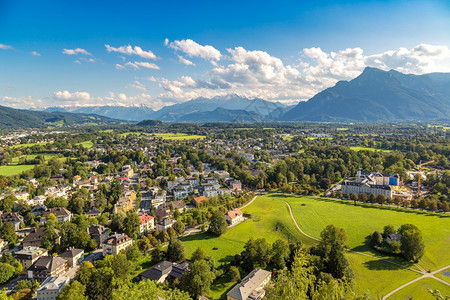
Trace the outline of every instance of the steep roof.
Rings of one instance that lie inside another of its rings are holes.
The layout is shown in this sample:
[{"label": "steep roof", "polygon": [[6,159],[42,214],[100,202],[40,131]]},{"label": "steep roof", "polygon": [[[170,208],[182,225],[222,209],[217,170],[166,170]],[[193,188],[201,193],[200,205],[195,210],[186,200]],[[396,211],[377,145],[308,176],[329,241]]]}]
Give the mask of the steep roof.
[{"label": "steep roof", "polygon": [[233,287],[226,295],[236,299],[242,300],[246,300],[253,291],[260,286],[263,281],[272,274],[265,270],[259,269],[255,269],[247,275],[241,282]]},{"label": "steep roof", "polygon": [[41,256],[29,269],[29,270],[36,271],[45,271],[52,272],[58,269],[62,266],[66,264],[66,260],[62,258],[55,256]]},{"label": "steep roof", "polygon": [[201,203],[201,202],[206,200],[209,199],[205,196],[200,196],[193,199],[196,203]]},{"label": "steep roof", "polygon": [[231,210],[227,212],[227,215],[232,219],[236,218],[237,216],[241,216],[244,214],[239,210],[241,209],[236,208],[235,210]]}]

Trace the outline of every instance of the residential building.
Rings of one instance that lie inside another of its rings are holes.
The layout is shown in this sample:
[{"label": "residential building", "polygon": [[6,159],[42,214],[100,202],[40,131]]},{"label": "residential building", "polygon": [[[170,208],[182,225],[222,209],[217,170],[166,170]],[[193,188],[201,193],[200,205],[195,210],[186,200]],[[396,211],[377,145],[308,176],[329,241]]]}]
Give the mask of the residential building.
[{"label": "residential building", "polygon": [[229,172],[222,170],[216,170],[218,171],[214,171],[214,178],[217,180],[221,180],[219,179],[225,180],[230,177],[230,176]]},{"label": "residential building", "polygon": [[69,277],[64,276],[61,276],[57,277],[50,277],[45,280],[36,291],[36,299],[39,300],[54,300],[58,299],[58,297],[65,285],[69,283],[70,279]]},{"label": "residential building", "polygon": [[129,165],[125,165],[121,168],[120,175],[123,176],[124,176],[128,178],[133,176],[134,174],[134,172],[131,166]]},{"label": "residential building", "polygon": [[69,267],[71,268],[75,266],[76,265],[81,264],[81,263],[84,258],[84,250],[82,249],[76,249],[72,247],[58,256],[66,260]]},{"label": "residential building", "polygon": [[152,198],[151,203],[153,207],[158,208],[158,207],[166,202],[166,194],[167,194],[165,190],[159,190],[158,188],[158,190],[154,192]]},{"label": "residential building", "polygon": [[38,204],[34,206],[30,212],[36,217],[38,216],[42,216],[42,215],[47,209],[48,208],[44,205],[39,203]]},{"label": "residential building", "polygon": [[209,199],[205,196],[201,196],[194,198],[191,202],[195,207],[199,207],[199,205],[204,201]]},{"label": "residential building", "polygon": [[86,216],[89,217],[96,217],[101,215],[101,210],[95,207],[90,208],[86,213]]},{"label": "residential building", "polygon": [[228,211],[225,216],[225,218],[229,225],[234,225],[243,221],[244,221],[243,213],[242,213],[240,209],[236,208],[236,209]]},{"label": "residential building", "polygon": [[110,229],[105,227],[101,225],[92,225],[87,228],[87,232],[89,233],[91,237],[97,241],[98,246],[101,246],[104,241],[109,237]]},{"label": "residential building", "polygon": [[186,178],[186,180],[193,188],[197,188],[199,185],[199,179],[195,177],[190,177]]},{"label": "residential building", "polygon": [[48,250],[43,248],[38,247],[28,246],[29,247],[25,247],[21,250],[14,253],[14,257],[23,265],[24,270],[27,270],[33,263],[37,261],[40,257],[49,255],[48,254]]},{"label": "residential building", "polygon": [[46,223],[46,219],[49,214],[54,214],[58,222],[70,222],[72,215],[70,211],[63,207],[53,207],[55,208],[50,208],[45,212],[42,215],[40,220],[42,224],[45,224]]},{"label": "residential building", "polygon": [[[26,236],[22,242],[23,247],[28,247],[32,246],[37,247],[41,247],[42,245],[42,240],[44,235],[45,229],[45,227],[42,227],[35,229]],[[60,234],[59,230],[55,229],[54,230],[54,234],[55,242],[56,244],[60,244]]]},{"label": "residential building", "polygon": [[163,283],[167,279],[180,279],[183,273],[189,270],[189,262],[185,261],[179,264],[174,263],[167,261],[162,261],[148,269],[139,274],[138,277],[141,280],[153,280],[159,283]]},{"label": "residential building", "polygon": [[176,199],[184,199],[188,197],[188,192],[182,187],[180,186],[176,186],[172,191],[175,200]]},{"label": "residential building", "polygon": [[48,278],[54,276],[58,277],[65,273],[67,269],[67,262],[62,258],[55,256],[41,256],[28,270],[28,278],[36,280],[40,283],[42,283]]},{"label": "residential building", "polygon": [[144,213],[143,215],[139,216],[140,222],[140,232],[141,234],[149,232],[155,229],[154,218],[155,217],[149,216],[150,215]]},{"label": "residential building", "polygon": [[242,189],[242,184],[240,180],[233,180],[229,182],[229,186],[232,191],[241,191]]},{"label": "residential building", "polygon": [[271,277],[271,273],[265,270],[260,269],[256,268],[251,272],[238,284],[233,287],[227,294],[227,300],[246,300],[248,299],[255,300],[264,298],[265,294],[265,290],[264,289],[270,281]]},{"label": "residential building", "polygon": [[2,213],[0,218],[3,224],[10,223],[14,226],[14,228],[16,231],[20,229],[20,225],[23,221],[23,217],[19,214],[15,212],[4,212],[6,213]]},{"label": "residential building", "polygon": [[165,231],[172,227],[176,222],[176,220],[168,218],[165,219],[157,223],[156,228],[157,230],[161,231]]},{"label": "residential building", "polygon": [[125,234],[115,234],[104,241],[102,245],[103,252],[103,256],[112,255],[116,255],[120,253],[121,251],[126,250],[128,247],[132,246],[133,241],[130,237]]}]

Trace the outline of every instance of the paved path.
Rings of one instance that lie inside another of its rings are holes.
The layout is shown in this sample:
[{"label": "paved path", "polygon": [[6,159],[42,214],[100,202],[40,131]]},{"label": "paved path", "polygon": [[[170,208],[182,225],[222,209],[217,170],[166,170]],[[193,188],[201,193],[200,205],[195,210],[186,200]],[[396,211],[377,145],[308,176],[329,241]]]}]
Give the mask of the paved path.
[{"label": "paved path", "polygon": [[447,265],[447,266],[440,269],[432,272],[430,273],[426,273],[424,274],[420,277],[410,281],[395,289],[387,294],[382,298],[383,300],[386,299],[391,296],[395,293],[404,288],[422,279],[427,278],[432,278],[437,280],[448,286],[450,286],[450,282],[449,284],[447,281],[441,279],[434,276],[434,274],[438,273],[446,269],[450,268],[450,265]]},{"label": "paved path", "polygon": [[[395,262],[385,259],[368,254],[356,251],[348,250],[351,252],[370,257],[378,259],[407,269],[418,273],[423,275],[419,277],[406,283],[385,295],[382,299],[386,299],[393,294],[406,287],[422,279],[427,278],[432,278],[437,280],[443,283],[448,286],[450,286],[450,283],[444,280],[434,276],[434,274],[438,273],[446,269],[450,268],[450,265],[447,266],[435,271],[428,273],[422,268],[420,266],[416,265],[421,271],[417,270],[411,268]],[[314,240],[319,241],[319,239],[308,234],[303,231],[299,226],[294,218],[290,204],[286,201],[279,199],[277,199],[283,202],[287,205],[292,219],[295,225],[300,232],[307,237]],[[256,198],[255,197],[251,202]]]},{"label": "paved path", "polygon": [[258,196],[259,195],[256,196],[250,201],[244,205],[239,208],[240,209],[242,210],[243,209],[252,203]]}]

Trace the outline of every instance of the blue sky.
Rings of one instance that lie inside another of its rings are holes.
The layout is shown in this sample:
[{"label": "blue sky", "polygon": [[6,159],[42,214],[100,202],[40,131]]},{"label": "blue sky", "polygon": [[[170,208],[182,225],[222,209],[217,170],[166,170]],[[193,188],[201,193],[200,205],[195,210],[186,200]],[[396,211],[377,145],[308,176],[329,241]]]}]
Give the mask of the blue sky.
[{"label": "blue sky", "polygon": [[450,72],[450,1],[194,1],[58,1],[0,1],[0,104],[15,107],[66,105],[122,104],[127,105],[145,104],[155,108],[201,96],[210,97],[232,93],[290,103],[305,100],[324,88],[334,85],[337,80],[348,80],[356,76],[368,65],[385,69],[396,69],[407,73]]}]

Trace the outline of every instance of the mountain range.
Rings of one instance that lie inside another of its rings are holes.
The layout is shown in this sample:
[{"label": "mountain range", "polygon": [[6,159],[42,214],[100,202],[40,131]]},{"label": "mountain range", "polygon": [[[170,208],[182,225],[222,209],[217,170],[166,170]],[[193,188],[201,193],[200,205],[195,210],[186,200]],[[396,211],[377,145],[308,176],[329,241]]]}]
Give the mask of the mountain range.
[{"label": "mountain range", "polygon": [[349,81],[340,81],[334,86],[320,92],[310,99],[293,106],[288,106],[278,102],[272,102],[261,99],[249,99],[233,94],[211,98],[198,98],[185,102],[164,107],[156,112],[146,105],[130,106],[50,107],[42,111],[18,110],[0,106],[0,128],[39,127],[54,124],[110,123],[119,120],[133,121],[154,120],[169,122],[235,122],[286,121],[299,122],[303,121],[336,122],[387,122],[450,121],[450,73],[433,73],[421,75],[404,74],[394,70],[388,71],[367,67],[359,76]]},{"label": "mountain range", "polygon": [[393,70],[389,71],[383,71],[379,69],[367,67],[359,76],[350,81],[340,81],[333,87],[326,89],[307,101],[301,102],[283,115],[280,119],[288,121],[348,121],[367,122],[400,121],[450,120],[450,73],[435,73],[419,75],[404,74]]},{"label": "mountain range", "polygon": [[36,128],[40,128],[50,126],[75,125],[92,124],[119,124],[118,120],[113,119],[102,116],[87,114],[60,112],[48,112],[24,110],[15,109],[3,106],[0,106],[0,129]]}]

